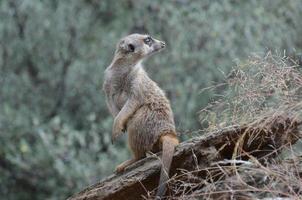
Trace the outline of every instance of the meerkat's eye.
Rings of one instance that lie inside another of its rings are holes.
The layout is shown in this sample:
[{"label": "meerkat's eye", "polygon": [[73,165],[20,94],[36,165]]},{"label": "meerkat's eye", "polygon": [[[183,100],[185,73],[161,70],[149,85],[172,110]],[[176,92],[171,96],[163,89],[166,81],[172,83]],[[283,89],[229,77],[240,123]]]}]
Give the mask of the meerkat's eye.
[{"label": "meerkat's eye", "polygon": [[150,46],[152,44],[153,40],[149,35],[148,38],[147,36],[144,40],[144,43]]}]

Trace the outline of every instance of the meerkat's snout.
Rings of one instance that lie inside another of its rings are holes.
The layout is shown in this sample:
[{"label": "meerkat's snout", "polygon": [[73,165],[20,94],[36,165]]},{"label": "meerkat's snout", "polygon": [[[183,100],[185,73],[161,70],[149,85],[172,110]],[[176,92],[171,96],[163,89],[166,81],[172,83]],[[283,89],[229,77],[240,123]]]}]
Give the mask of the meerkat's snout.
[{"label": "meerkat's snout", "polygon": [[164,49],[166,45],[167,44],[163,41],[160,41],[161,50],[162,49]]},{"label": "meerkat's snout", "polygon": [[165,48],[166,45],[164,41],[155,40],[154,38],[153,48],[153,52],[152,53],[158,52],[159,51]]},{"label": "meerkat's snout", "polygon": [[161,44],[162,48],[165,48],[166,45],[164,41],[161,41]]}]

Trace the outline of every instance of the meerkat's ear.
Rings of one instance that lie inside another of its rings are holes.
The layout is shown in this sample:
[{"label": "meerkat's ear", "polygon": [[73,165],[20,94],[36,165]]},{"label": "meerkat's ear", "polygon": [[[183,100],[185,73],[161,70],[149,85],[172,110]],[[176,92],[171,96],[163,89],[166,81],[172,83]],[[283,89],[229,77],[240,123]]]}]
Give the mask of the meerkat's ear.
[{"label": "meerkat's ear", "polygon": [[132,52],[136,51],[135,50],[135,46],[134,45],[123,40],[120,42],[120,43],[119,47],[122,51],[127,53]]}]

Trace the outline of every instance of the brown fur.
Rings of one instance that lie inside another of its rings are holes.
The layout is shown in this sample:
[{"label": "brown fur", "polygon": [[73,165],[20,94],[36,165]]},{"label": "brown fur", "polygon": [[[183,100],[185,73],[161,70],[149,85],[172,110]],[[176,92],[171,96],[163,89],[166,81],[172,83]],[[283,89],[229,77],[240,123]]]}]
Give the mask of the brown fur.
[{"label": "brown fur", "polygon": [[114,58],[111,64],[105,71],[105,79],[103,87],[106,94],[107,104],[110,111],[114,117],[114,121],[112,135],[112,141],[126,130],[128,133],[128,139],[130,148],[134,156],[133,158],[117,166],[116,171],[121,172],[128,166],[134,162],[146,156],[147,151],[151,151],[155,152],[159,150],[163,149],[163,166],[161,172],[159,195],[162,196],[165,192],[165,183],[168,179],[168,175],[174,151],[174,147],[178,144],[172,110],[169,102],[164,93],[155,82],[151,80],[140,64],[141,60],[158,51],[164,48],[164,43],[152,38],[152,43],[146,43],[147,35],[133,34],[122,39],[117,46]]}]

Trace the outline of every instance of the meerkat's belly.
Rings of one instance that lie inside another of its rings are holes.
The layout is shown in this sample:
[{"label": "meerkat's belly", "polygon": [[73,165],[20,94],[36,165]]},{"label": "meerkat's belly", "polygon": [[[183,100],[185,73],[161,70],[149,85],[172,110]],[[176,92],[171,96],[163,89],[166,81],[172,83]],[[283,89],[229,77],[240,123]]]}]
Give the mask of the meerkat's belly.
[{"label": "meerkat's belly", "polygon": [[145,153],[152,150],[154,145],[158,140],[161,135],[168,133],[175,132],[175,128],[172,111],[168,110],[152,110],[147,106],[143,106],[138,110],[137,110],[132,118],[128,120],[127,127],[129,145],[132,151],[140,153]]}]

